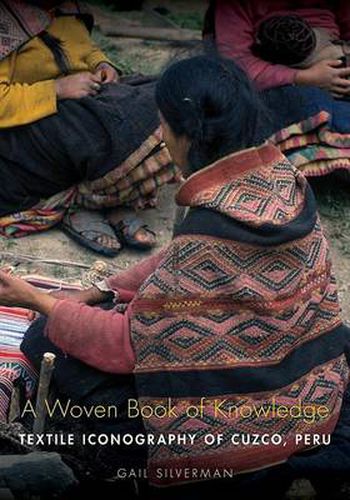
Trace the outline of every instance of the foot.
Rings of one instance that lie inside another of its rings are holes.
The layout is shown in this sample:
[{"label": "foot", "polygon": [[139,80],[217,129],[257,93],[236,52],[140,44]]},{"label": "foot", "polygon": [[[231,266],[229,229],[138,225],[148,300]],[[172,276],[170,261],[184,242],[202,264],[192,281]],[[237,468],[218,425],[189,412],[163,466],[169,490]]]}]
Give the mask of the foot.
[{"label": "foot", "polygon": [[120,240],[127,246],[140,249],[148,249],[153,248],[156,244],[156,235],[143,221],[136,217],[136,213],[129,212],[129,213],[117,211],[110,214],[108,218],[109,222],[115,231]]},{"label": "foot", "polygon": [[76,241],[85,247],[103,255],[112,257],[117,255],[122,248],[122,244],[116,236],[113,229],[107,221],[106,221],[101,213],[82,209],[83,210],[69,211],[64,218],[62,222],[61,227],[65,233],[72,237]]}]

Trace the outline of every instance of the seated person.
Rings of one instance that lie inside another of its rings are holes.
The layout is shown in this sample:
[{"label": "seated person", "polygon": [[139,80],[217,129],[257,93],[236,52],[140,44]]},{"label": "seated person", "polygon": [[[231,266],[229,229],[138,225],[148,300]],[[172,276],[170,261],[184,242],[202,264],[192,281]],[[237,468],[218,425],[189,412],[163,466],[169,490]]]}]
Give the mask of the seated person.
[{"label": "seated person", "polygon": [[[254,51],[262,24],[272,17],[297,16],[318,32],[318,43],[322,43],[319,38],[327,35],[333,40],[350,40],[350,4],[345,0],[332,1],[324,0],[303,0],[299,2],[288,0],[251,0],[245,1],[215,0],[209,14],[208,25],[206,33],[214,35],[217,47],[222,54],[233,59],[239,63],[261,90],[287,84],[313,85],[346,95],[350,90],[350,83],[347,79],[350,74],[350,68],[340,68],[342,63],[337,56],[339,52],[329,52],[329,58],[320,62],[316,60],[315,64],[305,70],[300,70],[290,67],[288,59],[283,62],[283,56],[273,62],[267,58],[259,57]],[[295,43],[295,52],[303,50],[301,44]],[[281,28],[289,29],[286,21]],[[271,45],[278,42],[277,40],[271,40]],[[287,50],[287,42],[282,47]],[[285,39],[288,40],[288,34],[285,32]]]},{"label": "seated person", "polygon": [[[318,62],[331,60],[343,62],[344,67],[350,67],[350,44],[337,39],[328,31],[324,28],[314,28],[303,18],[294,14],[289,15],[276,15],[269,17],[260,24],[257,34],[255,43],[252,50],[259,57],[274,64],[284,65],[300,69],[312,68]],[[346,94],[337,93],[334,88],[332,94],[336,97],[343,98],[347,98]]]},{"label": "seated person", "polygon": [[[199,56],[177,63],[169,68],[158,83],[156,97],[160,111],[164,138],[174,161],[186,179],[176,196],[177,205],[188,209],[176,226],[173,240],[157,254],[94,287],[72,295],[46,295],[20,279],[0,272],[0,304],[26,306],[47,316],[29,330],[22,345],[23,352],[36,363],[51,341],[61,352],[61,371],[68,356],[100,372],[123,375],[135,374],[138,403],[154,406],[171,398],[178,414],[164,419],[154,416],[144,420],[145,430],[154,435],[199,433],[196,443],[178,446],[150,446],[148,457],[148,478],[153,485],[168,486],[166,498],[199,499],[206,491],[214,494],[220,486],[243,496],[253,492],[279,498],[294,477],[316,478],[326,470],[329,486],[335,477],[347,478],[350,470],[349,401],[347,394],[349,370],[346,354],[349,348],[350,331],[342,322],[327,241],[322,230],[313,195],[306,179],[260,132],[266,119],[265,111],[246,76],[233,61]],[[323,415],[305,421],[306,416],[278,418],[252,413],[248,419],[238,412],[227,413],[232,406],[271,409],[271,405],[287,408],[297,405],[315,410],[323,407]],[[238,477],[227,483],[214,477],[201,483],[201,477],[177,477],[157,473],[175,467],[185,469],[233,470]],[[242,435],[280,434],[284,444],[276,447],[271,442],[252,446],[241,441]],[[332,444],[314,448],[296,436],[305,434],[332,434]],[[129,303],[124,314],[118,309],[106,311],[92,306],[111,296],[118,302]],[[204,417],[192,418],[186,413],[189,404],[199,406],[204,396]],[[225,436],[219,446],[206,445],[202,437],[209,433]],[[221,407],[222,413],[215,410],[216,400],[229,402]],[[230,441],[233,433],[238,437],[238,443]],[[164,499],[164,488],[158,494]]]},{"label": "seated person", "polygon": [[271,112],[271,132],[277,135],[274,140],[291,161],[308,176],[319,176],[335,171],[350,170],[350,104],[346,101],[350,95],[349,41],[350,37],[350,3],[345,0],[330,1],[326,0],[301,0],[297,2],[289,0],[236,0],[215,0],[208,11],[204,33],[207,38],[213,39],[220,53],[235,60],[247,73],[261,91]]},{"label": "seated person", "polygon": [[[19,236],[47,228],[61,221],[66,213],[63,226],[67,233],[85,246],[109,256],[116,255],[124,243],[141,248],[149,248],[155,245],[155,235],[131,214],[122,212],[120,207],[143,208],[155,205],[158,188],[168,181],[175,179],[175,172],[159,133],[159,120],[154,99],[154,83],[139,80],[128,86],[119,77],[117,70],[102,51],[94,45],[89,34],[94,21],[84,6],[74,2],[19,0],[2,2],[0,13],[0,234],[7,236]],[[67,213],[67,209],[75,204],[89,209],[118,208],[109,225],[99,213],[79,212]]]}]

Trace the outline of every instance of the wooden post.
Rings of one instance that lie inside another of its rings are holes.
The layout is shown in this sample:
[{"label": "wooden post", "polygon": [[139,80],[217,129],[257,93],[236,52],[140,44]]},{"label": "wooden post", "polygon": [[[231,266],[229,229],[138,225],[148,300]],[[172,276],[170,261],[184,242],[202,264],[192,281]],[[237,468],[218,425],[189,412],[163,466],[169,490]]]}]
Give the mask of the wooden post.
[{"label": "wooden post", "polygon": [[11,396],[10,407],[8,419],[8,423],[11,423],[16,420],[20,414],[20,389],[18,386],[14,385]]},{"label": "wooden post", "polygon": [[56,356],[55,354],[48,352],[43,355],[41,366],[36,404],[35,412],[36,416],[34,420],[33,429],[33,433],[40,433],[44,432],[45,426],[45,421],[47,412],[47,408],[46,401],[48,397],[49,393],[49,389],[52,373],[54,368],[54,364]]},{"label": "wooden post", "polygon": [[184,43],[188,42],[201,41],[201,32],[185,29],[157,28],[134,26],[127,26],[109,23],[102,23],[100,26],[102,33],[107,36],[117,37],[136,38],[146,39],[159,41],[178,42]]}]

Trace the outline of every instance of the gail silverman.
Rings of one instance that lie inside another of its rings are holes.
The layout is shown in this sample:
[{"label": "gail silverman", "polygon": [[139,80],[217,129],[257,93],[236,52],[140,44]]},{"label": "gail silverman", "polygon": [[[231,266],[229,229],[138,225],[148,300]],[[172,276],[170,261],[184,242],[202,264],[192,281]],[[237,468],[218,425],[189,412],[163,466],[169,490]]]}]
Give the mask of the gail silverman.
[{"label": "gail silverman", "polygon": [[[155,472],[157,479],[166,479],[189,480],[198,479],[202,480],[215,479],[232,479],[234,476],[234,470],[230,468],[229,469],[209,468],[191,468],[187,467],[183,468],[177,467],[179,468],[157,468]],[[116,471],[116,478],[121,480],[126,479],[148,479],[148,473],[147,469],[131,469],[121,468]]]}]

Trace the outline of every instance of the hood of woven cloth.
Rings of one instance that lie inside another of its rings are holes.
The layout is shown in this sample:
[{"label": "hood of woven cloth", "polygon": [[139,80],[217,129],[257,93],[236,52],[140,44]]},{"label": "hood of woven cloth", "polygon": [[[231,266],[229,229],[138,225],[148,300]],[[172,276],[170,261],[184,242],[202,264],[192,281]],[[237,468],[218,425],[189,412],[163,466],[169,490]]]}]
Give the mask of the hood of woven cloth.
[{"label": "hood of woven cloth", "polygon": [[57,13],[64,15],[75,15],[81,18],[85,23],[88,29],[91,29],[93,24],[93,18],[88,8],[84,3],[73,1],[42,2],[37,5],[21,0],[2,0],[0,3],[0,61],[18,49],[34,37],[40,34],[50,26],[54,17],[55,9],[58,9]]},{"label": "hood of woven cloth", "polygon": [[207,208],[224,214],[247,225],[258,226],[263,224],[282,225],[287,224],[298,216],[304,208],[307,182],[304,177],[274,145],[266,143],[261,146],[250,148],[228,156],[191,175],[182,185],[176,195],[176,201],[179,206]]}]

